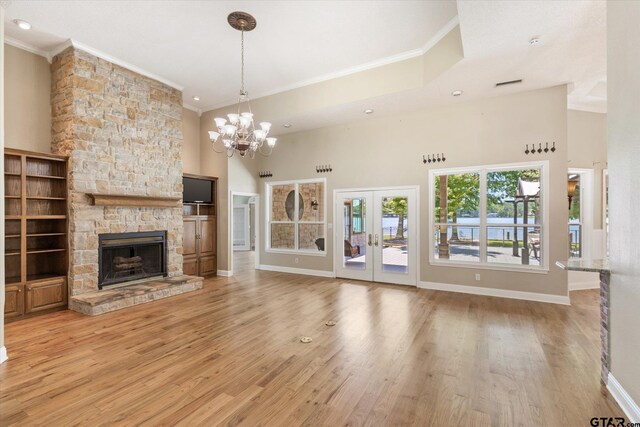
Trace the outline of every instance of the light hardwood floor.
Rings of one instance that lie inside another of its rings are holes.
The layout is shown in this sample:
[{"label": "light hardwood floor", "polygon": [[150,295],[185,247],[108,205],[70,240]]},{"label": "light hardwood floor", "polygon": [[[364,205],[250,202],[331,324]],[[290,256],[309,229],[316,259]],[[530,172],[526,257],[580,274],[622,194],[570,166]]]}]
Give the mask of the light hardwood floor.
[{"label": "light hardwood floor", "polygon": [[[206,280],[203,290],[96,317],[65,311],[6,325],[6,343],[11,360],[0,366],[0,425],[217,425],[331,425],[510,426],[514,425],[587,426],[591,417],[622,416],[621,411],[599,386],[598,291],[574,292],[572,307],[424,290],[413,288],[248,270],[237,270],[238,277]],[[304,335],[312,336],[314,342],[304,345],[298,339]],[[335,327],[324,326],[329,319],[338,321]]]}]

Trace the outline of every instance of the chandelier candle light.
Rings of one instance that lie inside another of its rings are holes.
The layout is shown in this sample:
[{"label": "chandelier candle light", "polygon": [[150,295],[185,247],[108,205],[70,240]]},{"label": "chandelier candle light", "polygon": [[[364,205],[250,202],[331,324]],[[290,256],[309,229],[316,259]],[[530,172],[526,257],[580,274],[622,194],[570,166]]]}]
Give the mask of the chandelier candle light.
[{"label": "chandelier candle light", "polygon": [[[253,30],[256,26],[256,19],[246,12],[233,12],[228,17],[228,22],[231,27],[241,32],[241,85],[240,94],[237,106],[237,112],[228,114],[228,120],[224,118],[214,118],[217,131],[209,131],[209,135],[214,151],[221,153],[226,151],[228,157],[232,157],[236,151],[242,158],[248,154],[252,159],[257,151],[266,156],[270,155],[278,139],[268,136],[272,124],[268,122],[259,122],[260,129],[255,129],[248,93],[245,89],[244,80],[244,32]],[[221,152],[216,149],[217,142],[223,146]],[[262,150],[265,144],[267,149]]]}]

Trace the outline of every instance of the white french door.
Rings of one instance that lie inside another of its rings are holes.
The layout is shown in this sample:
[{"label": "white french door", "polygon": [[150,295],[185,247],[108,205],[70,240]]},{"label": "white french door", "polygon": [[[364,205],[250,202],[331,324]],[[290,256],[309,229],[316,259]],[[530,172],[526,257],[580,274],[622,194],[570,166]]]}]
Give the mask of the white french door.
[{"label": "white french door", "polygon": [[417,285],[417,212],[416,189],[378,189],[367,191],[336,191],[336,244],[335,257],[337,277],[406,285]]}]

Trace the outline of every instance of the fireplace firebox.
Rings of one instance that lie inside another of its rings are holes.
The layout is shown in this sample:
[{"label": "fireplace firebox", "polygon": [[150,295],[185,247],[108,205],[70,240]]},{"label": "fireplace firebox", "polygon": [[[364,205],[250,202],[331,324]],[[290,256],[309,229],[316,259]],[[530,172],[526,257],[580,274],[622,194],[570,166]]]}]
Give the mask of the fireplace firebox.
[{"label": "fireplace firebox", "polygon": [[167,277],[167,231],[152,231],[150,232],[113,233],[99,235],[99,289],[127,282],[156,277]]}]

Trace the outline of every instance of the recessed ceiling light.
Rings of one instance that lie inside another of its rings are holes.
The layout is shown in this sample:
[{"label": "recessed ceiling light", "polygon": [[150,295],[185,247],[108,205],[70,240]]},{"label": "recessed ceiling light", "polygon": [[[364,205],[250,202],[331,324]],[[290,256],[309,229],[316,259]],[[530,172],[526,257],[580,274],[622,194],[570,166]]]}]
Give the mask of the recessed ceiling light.
[{"label": "recessed ceiling light", "polygon": [[372,109],[365,109],[364,112],[366,114],[371,114],[375,111]]},{"label": "recessed ceiling light", "polygon": [[540,43],[540,39],[538,37],[534,37],[530,39],[529,44],[532,46],[536,45]]},{"label": "recessed ceiling light", "polygon": [[451,95],[456,97],[462,95],[463,93],[463,91],[461,90],[455,90],[451,92]]},{"label": "recessed ceiling light", "polygon": [[290,123],[286,123],[282,125],[286,128],[291,128],[292,125]]},{"label": "recessed ceiling light", "polygon": [[30,30],[32,26],[31,25],[29,22],[19,19],[15,19],[12,21],[22,29],[25,30]]},{"label": "recessed ceiling light", "polygon": [[198,101],[201,99],[197,96],[193,96],[193,100]]}]

